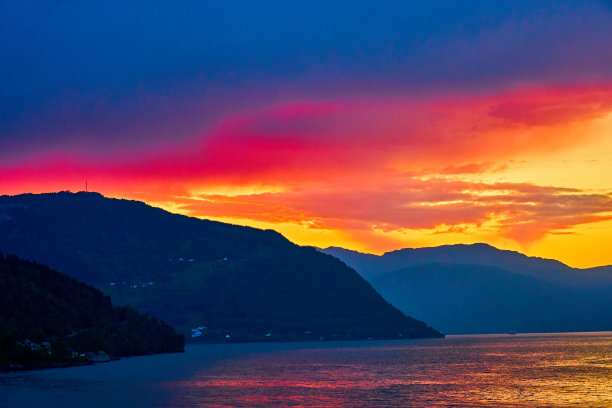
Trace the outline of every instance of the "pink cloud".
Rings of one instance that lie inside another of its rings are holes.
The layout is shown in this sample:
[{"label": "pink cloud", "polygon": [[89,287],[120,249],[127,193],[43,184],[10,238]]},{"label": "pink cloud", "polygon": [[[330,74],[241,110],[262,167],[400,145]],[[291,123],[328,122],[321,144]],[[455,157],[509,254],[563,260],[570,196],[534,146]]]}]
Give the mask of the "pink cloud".
[{"label": "pink cloud", "polygon": [[[565,136],[554,130],[568,121],[586,120],[601,116],[612,109],[612,86],[557,89],[525,89],[503,94],[449,97],[431,100],[411,100],[304,102],[283,104],[253,113],[227,117],[197,140],[186,143],[139,149],[117,150],[112,154],[95,155],[82,152],[63,157],[58,161],[56,153],[39,153],[37,157],[15,163],[9,167],[27,172],[47,166],[60,173],[67,171],[68,162],[81,171],[137,181],[156,180],[160,182],[203,183],[287,183],[316,182],[322,179],[346,179],[347,174],[368,182],[386,176],[390,172],[400,171],[410,174],[464,174],[503,169],[503,161],[523,152],[539,152],[565,148],[582,143],[591,136],[585,133],[579,141],[575,136]],[[550,127],[551,131],[541,132],[534,136],[517,129],[518,125],[529,128]]]},{"label": "pink cloud", "polygon": [[562,124],[593,119],[604,116],[612,110],[612,93],[609,86],[599,87],[594,86],[576,89],[553,89],[526,91],[517,92],[512,98],[500,101],[491,106],[490,115],[496,117],[507,120],[509,122],[525,126],[545,126]]},{"label": "pink cloud", "polygon": [[[557,131],[559,126],[600,117],[612,109],[612,86],[556,89],[524,89],[504,94],[448,97],[444,99],[410,100],[305,102],[281,104],[252,113],[228,117],[190,143],[149,149],[120,151],[115,155],[71,154],[48,154],[0,165],[0,190],[14,193],[58,184],[58,190],[69,184],[82,186],[87,177],[96,190],[113,195],[123,195],[155,202],[172,201],[198,216],[230,217],[275,223],[284,222],[301,223],[307,227],[368,231],[374,226],[382,230],[429,229],[442,225],[451,226],[470,224],[478,226],[495,218],[499,224],[499,234],[521,241],[537,239],[548,232],[566,229],[573,225],[607,219],[612,203],[609,195],[588,194],[577,189],[513,183],[484,184],[438,179],[434,176],[501,171],[506,161],[521,153],[567,148],[584,142],[593,136],[586,133],[579,138],[564,136]],[[248,186],[253,184],[280,186],[283,192],[232,196],[207,195],[201,200],[189,198],[192,191],[202,191],[217,186]],[[538,129],[537,137],[530,136],[526,130]],[[424,175],[435,177],[424,180],[419,177]]]}]

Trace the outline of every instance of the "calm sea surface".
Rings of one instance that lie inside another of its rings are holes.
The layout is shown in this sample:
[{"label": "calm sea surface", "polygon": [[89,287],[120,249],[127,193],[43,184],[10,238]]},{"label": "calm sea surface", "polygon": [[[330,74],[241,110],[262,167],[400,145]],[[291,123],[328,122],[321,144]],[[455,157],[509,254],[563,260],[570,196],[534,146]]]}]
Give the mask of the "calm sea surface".
[{"label": "calm sea surface", "polygon": [[445,339],[383,342],[378,341],[362,342],[207,345],[189,346],[186,353],[129,358],[119,361],[91,366],[6,374],[0,375],[0,408],[55,407],[69,408],[74,407],[331,407],[612,407],[612,333],[570,334],[476,336],[451,336]]}]

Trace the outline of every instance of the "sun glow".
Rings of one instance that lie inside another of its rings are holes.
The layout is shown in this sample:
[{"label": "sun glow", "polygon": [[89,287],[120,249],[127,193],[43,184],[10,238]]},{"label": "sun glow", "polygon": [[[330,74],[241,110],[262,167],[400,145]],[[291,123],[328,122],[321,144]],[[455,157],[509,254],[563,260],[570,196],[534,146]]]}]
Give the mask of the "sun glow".
[{"label": "sun glow", "polygon": [[521,88],[493,94],[456,95],[418,100],[389,99],[320,101],[316,100],[278,104],[225,118],[201,136],[201,141],[158,151],[148,148],[104,162],[98,154],[59,155],[37,153],[31,160],[13,160],[0,167],[0,190],[5,193],[82,190],[87,177],[93,189],[111,197],[138,199],[177,213],[278,231],[297,244],[325,247],[331,245],[375,253],[402,248],[459,243],[486,242],[504,249],[520,250],[533,255],[552,257],[579,267],[612,264],[612,255],[602,247],[603,237],[611,230],[612,188],[608,174],[612,174],[612,85],[578,86],[559,88]]}]

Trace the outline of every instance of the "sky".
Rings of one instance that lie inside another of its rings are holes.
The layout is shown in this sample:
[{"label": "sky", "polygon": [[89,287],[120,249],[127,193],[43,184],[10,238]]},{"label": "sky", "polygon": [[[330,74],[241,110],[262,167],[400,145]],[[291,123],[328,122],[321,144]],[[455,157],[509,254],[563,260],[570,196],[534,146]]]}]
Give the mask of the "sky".
[{"label": "sky", "polygon": [[89,189],[108,196],[135,199],[182,214],[279,231],[295,243],[325,247],[333,245],[378,254],[399,248],[482,242],[534,256],[558,259],[574,267],[612,265],[612,1],[589,1],[257,1],[105,2],[4,0],[0,8],[0,195]]}]

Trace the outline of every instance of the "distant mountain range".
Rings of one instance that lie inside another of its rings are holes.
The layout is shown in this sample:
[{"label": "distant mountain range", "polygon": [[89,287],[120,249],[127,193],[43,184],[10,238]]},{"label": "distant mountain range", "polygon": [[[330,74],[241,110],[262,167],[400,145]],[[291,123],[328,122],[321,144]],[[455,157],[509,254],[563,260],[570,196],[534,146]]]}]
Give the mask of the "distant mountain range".
[{"label": "distant mountain range", "polygon": [[106,358],[134,355],[183,351],[185,339],[166,324],[148,316],[142,316],[130,307],[113,307],[109,299],[96,289],[42,265],[20,259],[13,255],[4,257],[0,252],[0,371],[8,369],[49,367],[84,363],[101,359],[100,354]]},{"label": "distant mountain range", "polygon": [[173,214],[140,202],[106,198],[98,193],[62,193],[10,196],[0,196],[0,250],[42,263],[101,289],[116,304],[127,304],[166,321],[183,333],[200,341],[246,341],[437,337],[442,335],[424,323],[408,317],[387,302],[356,272],[335,258],[321,253],[313,248],[295,245],[276,232],[221,223]]},{"label": "distant mountain range", "polygon": [[320,251],[337,257],[356,270],[365,278],[389,301],[400,309],[428,322],[446,333],[476,333],[594,331],[612,329],[612,266],[584,269],[576,269],[554,260],[531,257],[512,251],[500,250],[486,244],[473,244],[397,250],[380,256],[331,247]]}]

